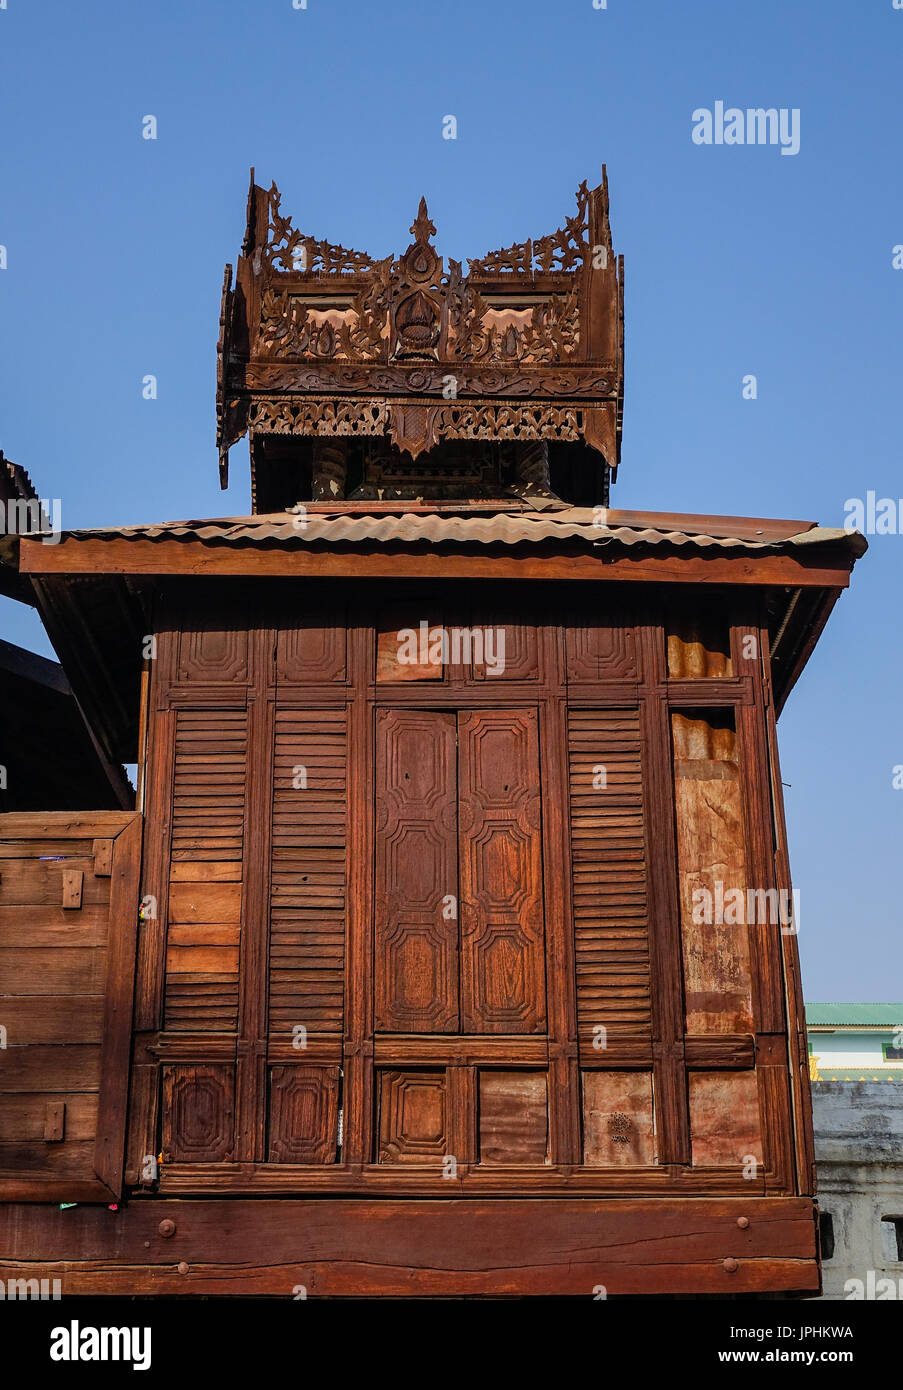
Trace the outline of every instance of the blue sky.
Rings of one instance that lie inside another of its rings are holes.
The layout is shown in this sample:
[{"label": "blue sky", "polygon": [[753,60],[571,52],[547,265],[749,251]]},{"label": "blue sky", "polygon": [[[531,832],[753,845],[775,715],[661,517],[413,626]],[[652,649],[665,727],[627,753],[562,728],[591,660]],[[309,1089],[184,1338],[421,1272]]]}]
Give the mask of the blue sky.
[{"label": "blue sky", "polygon": [[[247,453],[233,450],[231,489],[219,492],[214,444],[214,355],[223,264],[238,255],[250,164],[261,183],[279,182],[284,208],[304,231],[381,255],[400,249],[424,192],[443,253],[459,259],[555,229],[572,210],[574,189],[608,163],[615,247],[626,255],[627,376],[623,464],[614,506],[795,517],[842,525],[847,497],[903,497],[900,456],[903,272],[892,269],[893,246],[903,243],[899,134],[903,69],[903,13],[889,0],[709,0],[705,3],[615,0],[597,11],[590,0],[420,0],[312,0],[296,11],[291,0],[160,0],[156,4],[8,0],[0,13],[0,235],[8,265],[0,274],[0,447],[28,468],[42,496],[60,497],[65,527],[247,512]],[[903,536],[875,536],[780,722],[794,880],[801,893],[804,984],[809,999],[899,999],[903,959],[898,871],[903,854],[903,791],[892,790],[892,766],[903,763],[901,592]],[[693,110],[725,105],[800,109],[800,154],[785,157],[776,146],[696,146],[691,138]],[[30,613],[0,602],[0,635],[48,652]],[[742,400],[741,379],[756,374],[759,399]],[[142,116],[157,116],[158,139],[141,139]],[[158,400],[142,399],[142,377],[158,377]],[[445,115],[457,117],[457,140],[441,138]]]}]

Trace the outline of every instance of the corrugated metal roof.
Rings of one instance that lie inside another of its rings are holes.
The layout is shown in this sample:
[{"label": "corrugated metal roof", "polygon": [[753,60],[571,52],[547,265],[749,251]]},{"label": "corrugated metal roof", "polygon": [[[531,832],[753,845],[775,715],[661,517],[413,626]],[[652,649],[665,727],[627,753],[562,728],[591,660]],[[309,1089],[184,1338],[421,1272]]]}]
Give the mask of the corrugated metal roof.
[{"label": "corrugated metal roof", "polygon": [[[592,508],[500,511],[485,516],[464,508],[459,513],[399,507],[394,512],[322,509],[311,504],[303,514],[284,513],[120,527],[75,530],[63,534],[76,540],[126,539],[198,541],[206,545],[275,546],[294,544],[358,545],[364,543],[415,545],[508,545],[579,542],[589,547],[657,545],[778,552],[792,547],[841,542],[857,557],[867,548],[864,538],[855,532],[819,527],[813,524],[734,518],[736,534],[729,534],[730,518],[702,518],[630,513],[631,525],[617,524],[620,514]],[[705,522],[712,522],[711,531],[705,529]]]},{"label": "corrugated metal roof", "polygon": [[866,1028],[870,1026],[888,1028],[903,1027],[903,1002],[812,1002],[805,1005],[807,1025]]}]

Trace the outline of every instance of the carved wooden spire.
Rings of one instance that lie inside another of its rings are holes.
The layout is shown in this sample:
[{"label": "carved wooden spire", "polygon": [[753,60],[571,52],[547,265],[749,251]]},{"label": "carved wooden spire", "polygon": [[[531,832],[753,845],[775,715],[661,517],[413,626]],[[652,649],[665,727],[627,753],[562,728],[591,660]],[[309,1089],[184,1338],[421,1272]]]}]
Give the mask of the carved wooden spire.
[{"label": "carved wooden spire", "polygon": [[[358,492],[376,488],[440,496],[445,485],[478,496],[503,496],[527,466],[544,489],[562,449],[568,449],[567,476],[590,480],[576,489],[583,497],[602,490],[618,463],[623,379],[623,266],[612,250],[605,177],[599,187],[578,189],[576,211],[559,230],[468,261],[468,274],[456,260],[445,264],[432,242],[437,233],[423,196],[410,230],[413,241],[400,256],[381,259],[301,233],[282,212],[280,191],[251,185],[247,232],[233,289],[230,267],[224,287],[219,350],[218,429],[223,479],[229,447],[248,430],[256,442],[253,466],[278,451],[279,467],[264,466],[269,482],[256,493],[259,508],[278,504],[281,481],[291,495],[291,458],[278,438],[297,440],[297,477],[314,475],[311,440],[339,439]],[[543,444],[510,467],[510,445]],[[340,480],[331,474],[327,484],[333,496]]]}]

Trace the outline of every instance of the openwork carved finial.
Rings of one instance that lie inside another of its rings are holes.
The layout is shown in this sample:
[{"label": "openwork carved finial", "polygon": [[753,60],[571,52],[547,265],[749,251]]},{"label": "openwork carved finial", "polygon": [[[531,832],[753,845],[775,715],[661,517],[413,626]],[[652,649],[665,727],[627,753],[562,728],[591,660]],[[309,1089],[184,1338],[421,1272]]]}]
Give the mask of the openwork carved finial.
[{"label": "openwork carved finial", "polygon": [[418,244],[425,244],[431,237],[436,235],[436,228],[429,216],[425,197],[421,197],[417,217],[409,229]]},{"label": "openwork carved finial", "polygon": [[[390,485],[417,494],[428,475],[413,466],[420,455],[461,444],[467,457],[429,461],[430,487],[491,490],[491,496],[550,493],[553,467],[566,456],[551,446],[579,444],[603,459],[571,451],[575,496],[590,498],[603,489],[619,458],[623,361],[621,260],[613,255],[605,182],[590,191],[584,181],[577,193],[576,210],[557,231],[470,261],[466,276],[458,260],[446,264],[435,244],[438,229],[421,197],[411,229],[411,244],[382,259],[300,232],[283,211],[275,182],[267,190],[251,181],[246,232],[233,290],[230,270],[226,277],[218,345],[218,439],[224,480],[228,447],[248,431],[255,446],[251,464],[271,502],[282,503],[282,468],[261,461],[285,456],[268,436],[285,434],[307,439],[352,436],[383,442],[388,454],[370,445],[349,474],[351,493],[381,487],[402,466],[396,455],[409,455],[402,481]],[[323,500],[341,500],[345,480],[318,455],[316,481],[310,484],[311,447],[297,451],[305,481]],[[494,446],[476,468],[474,444]]]}]

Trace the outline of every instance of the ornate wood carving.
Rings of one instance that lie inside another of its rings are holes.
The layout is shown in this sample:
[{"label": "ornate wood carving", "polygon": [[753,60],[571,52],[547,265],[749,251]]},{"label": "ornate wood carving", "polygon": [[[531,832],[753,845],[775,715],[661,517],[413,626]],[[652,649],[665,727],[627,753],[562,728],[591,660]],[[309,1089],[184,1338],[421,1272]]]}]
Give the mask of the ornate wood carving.
[{"label": "ornate wood carving", "polygon": [[283,1065],[270,1068],[270,1092],[269,1161],[276,1163],[326,1164],[335,1162],[338,1119],[339,1067],[333,1066]]},{"label": "ornate wood carving", "polygon": [[636,681],[637,675],[634,632],[632,628],[621,623],[605,624],[590,620],[584,625],[568,626],[566,634],[568,682],[594,682],[619,680]]},{"label": "ornate wood carving", "polygon": [[286,612],[283,616],[284,625],[278,629],[276,640],[276,678],[279,685],[312,685],[344,681],[346,674],[346,636],[343,614],[332,613],[337,622],[311,620],[305,616],[294,617]]},{"label": "ornate wood carving", "polygon": [[207,629],[183,632],[180,637],[178,677],[180,681],[205,683],[244,684],[247,680],[248,658],[248,638],[246,630],[237,626],[229,629]]},{"label": "ornate wood carving", "polygon": [[468,1033],[532,1033],[545,1028],[544,924],[542,907],[538,738],[534,711],[481,711],[462,716],[459,722],[459,824],[461,875],[461,974],[462,1028]]},{"label": "ornate wood carving", "polygon": [[163,1149],[165,1162],[219,1162],[231,1157],[234,1126],[234,1067],[222,1065],[172,1065],[163,1068]]},{"label": "ornate wood carving", "polygon": [[375,1006],[377,1031],[420,1032],[454,1032],[458,1024],[458,952],[456,809],[455,794],[456,724],[454,715],[428,711],[380,710],[377,716],[377,794],[376,929]]},{"label": "ornate wood carving", "polygon": [[530,241],[490,253],[481,259],[471,259],[468,264],[471,274],[482,276],[505,274],[533,275],[554,270],[570,270],[583,263],[587,250],[588,215],[590,195],[584,180],[577,191],[577,216],[566,219],[565,227],[534,242]]},{"label": "ornate wood carving", "polygon": [[[234,288],[227,270],[218,355],[218,433],[223,456],[244,430],[265,434],[385,436],[414,459],[447,439],[558,439],[600,450],[611,468],[617,464],[622,373],[620,261],[612,255],[606,183],[596,188],[579,187],[576,212],[557,232],[469,261],[466,275],[459,261],[444,262],[432,243],[437,231],[422,198],[411,230],[414,240],[400,256],[380,259],[300,233],[281,212],[279,190],[251,186],[247,232]],[[561,398],[580,403],[576,410],[555,404]],[[516,403],[526,396],[538,399],[535,408]],[[389,406],[390,396],[408,397]]]},{"label": "ornate wood carving", "polygon": [[378,1162],[383,1163],[411,1163],[440,1162],[447,1152],[446,1072],[406,1071],[383,1072],[380,1077],[379,1106],[379,1145]]}]

